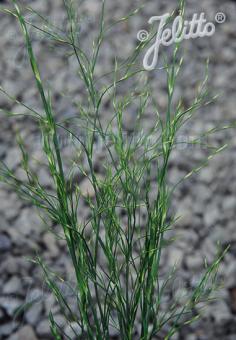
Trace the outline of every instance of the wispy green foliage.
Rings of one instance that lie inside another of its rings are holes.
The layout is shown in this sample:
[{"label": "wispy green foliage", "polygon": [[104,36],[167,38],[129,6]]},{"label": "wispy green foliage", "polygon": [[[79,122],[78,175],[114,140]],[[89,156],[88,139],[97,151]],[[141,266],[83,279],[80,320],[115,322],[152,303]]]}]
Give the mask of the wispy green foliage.
[{"label": "wispy green foliage", "polygon": [[[34,11],[47,25],[41,27],[33,26],[56,41],[68,47],[68,53],[73,53],[78,63],[79,75],[83,81],[87,96],[87,105],[80,103],[80,113],[86,135],[86,139],[81,139],[70,127],[56,120],[50,96],[43,83],[28,31],[29,22],[25,20],[17,1],[13,1],[14,9],[6,11],[16,17],[20,24],[24,38],[32,71],[44,114],[40,114],[23,103],[16,102],[27,110],[29,116],[35,119],[42,135],[42,149],[47,159],[47,163],[54,185],[54,194],[41,185],[37,175],[30,168],[28,156],[22,140],[18,139],[22,155],[22,169],[26,172],[28,181],[24,182],[16,177],[13,171],[3,164],[0,169],[0,178],[7,183],[25,199],[44,211],[53,222],[61,226],[73,265],[76,282],[74,293],[78,311],[73,310],[57,283],[59,278],[38,257],[36,261],[42,268],[47,283],[69,324],[76,322],[81,331],[78,335],[76,329],[72,329],[78,339],[110,339],[111,328],[118,329],[121,339],[133,339],[136,323],[140,324],[140,339],[151,339],[168,324],[165,339],[170,339],[182,325],[193,321],[198,317],[191,312],[199,302],[207,301],[213,289],[219,264],[224,254],[220,253],[216,259],[206,270],[196,289],[190,293],[186,303],[180,308],[178,302],[174,303],[166,313],[161,312],[162,301],[167,284],[173,280],[174,271],[161,283],[160,277],[162,250],[170,243],[165,238],[166,232],[174,225],[174,217],[170,219],[169,210],[174,189],[168,186],[168,167],[171,154],[177,143],[176,138],[179,130],[192,116],[199,107],[208,103],[209,99],[206,89],[207,74],[192,105],[188,108],[183,107],[181,100],[175,108],[173,101],[177,78],[183,63],[180,53],[180,43],[176,44],[171,62],[166,62],[164,67],[167,77],[167,95],[168,101],[165,116],[159,114],[156,101],[148,85],[144,83],[141,90],[136,94],[133,88],[121,99],[117,94],[119,86],[140,74],[148,71],[137,68],[137,60],[150,41],[138,45],[132,55],[124,62],[115,61],[114,68],[110,74],[112,80],[104,89],[98,88],[95,72],[99,54],[107,28],[105,22],[105,4],[103,0],[98,35],[94,42],[90,58],[81,48],[76,35],[77,17],[73,1],[63,0],[69,26],[67,34],[47,28],[51,24],[39,14]],[[79,144],[88,164],[88,171],[80,164],[76,165],[80,172],[89,179],[94,191],[94,198],[84,197],[78,184],[74,184],[72,172],[66,173],[59,141],[59,130],[64,131]],[[133,135],[128,140],[123,129],[123,117],[129,107],[138,102],[138,106]],[[106,159],[104,164],[105,174],[102,179],[95,170],[95,145],[97,136],[102,140]],[[146,109],[151,105],[156,114],[156,119],[151,130],[145,135],[141,133],[141,121]],[[104,97],[109,92],[114,112],[106,126],[101,122],[101,111]],[[91,213],[91,218],[82,224],[78,217],[78,208],[82,199],[86,199]],[[69,338],[57,323],[50,312],[51,331],[55,339]],[[215,154],[221,151],[222,147],[216,150],[198,167],[192,170],[183,180],[199,170]],[[151,199],[151,174],[154,170],[155,198]],[[147,215],[144,228],[140,221],[143,211]],[[135,11],[117,22],[122,22],[135,15]],[[184,2],[180,1],[180,13],[184,16]],[[124,220],[120,214],[121,209],[124,213]],[[104,264],[98,259],[103,257]],[[197,138],[192,144],[198,144]],[[8,111],[8,115],[16,115]]]}]

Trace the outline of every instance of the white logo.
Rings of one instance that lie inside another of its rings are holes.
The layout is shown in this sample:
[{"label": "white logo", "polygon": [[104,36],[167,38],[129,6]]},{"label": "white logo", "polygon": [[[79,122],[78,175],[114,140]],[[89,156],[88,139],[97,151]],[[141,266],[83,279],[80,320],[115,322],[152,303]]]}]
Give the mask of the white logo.
[{"label": "white logo", "polygon": [[[159,24],[154,44],[149,48],[144,57],[143,64],[144,68],[149,71],[155,69],[158,63],[159,51],[161,45],[165,46],[169,46],[174,43],[178,43],[185,39],[194,39],[200,37],[208,37],[214,34],[216,29],[215,24],[211,22],[207,22],[205,17],[205,13],[198,14],[194,14],[191,21],[184,20],[182,16],[178,16],[174,19],[173,23],[172,28],[165,28],[167,21],[170,17],[169,13],[159,16],[154,16],[149,19],[148,23],[152,24],[157,21]],[[147,31],[143,30],[138,32],[137,36],[140,41],[144,41],[148,39],[149,35]],[[215,19],[218,23],[222,23],[225,21],[226,17],[224,13],[217,13]]]}]

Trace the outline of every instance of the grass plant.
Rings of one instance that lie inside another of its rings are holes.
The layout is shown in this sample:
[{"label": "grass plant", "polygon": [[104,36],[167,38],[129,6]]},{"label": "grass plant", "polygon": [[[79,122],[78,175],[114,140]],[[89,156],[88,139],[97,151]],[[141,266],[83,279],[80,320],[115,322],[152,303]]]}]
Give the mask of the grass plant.
[{"label": "grass plant", "polygon": [[[26,114],[36,122],[42,137],[42,148],[47,160],[47,166],[54,184],[53,193],[42,186],[36,173],[30,168],[30,158],[20,137],[18,141],[22,154],[22,167],[28,180],[24,181],[16,177],[14,172],[2,163],[0,170],[0,179],[9,185],[23,198],[38,208],[43,216],[47,216],[52,223],[61,227],[73,267],[76,283],[73,291],[77,309],[73,310],[60,288],[58,277],[38,255],[35,261],[42,267],[45,279],[61,310],[77,339],[110,339],[112,331],[117,330],[121,339],[133,339],[135,333],[141,340],[152,339],[164,330],[165,339],[171,339],[180,327],[197,319],[192,312],[198,304],[208,301],[216,287],[218,268],[225,251],[219,253],[213,263],[208,265],[195,290],[191,291],[183,305],[174,300],[166,312],[161,311],[166,287],[173,279],[176,268],[171,271],[164,281],[160,281],[161,260],[164,248],[168,243],[168,231],[174,227],[175,217],[169,214],[173,192],[177,188],[168,186],[169,162],[172,152],[176,148],[178,132],[200,107],[209,103],[209,94],[207,90],[208,69],[191,107],[184,107],[181,98],[176,106],[173,99],[177,78],[183,64],[181,56],[181,43],[176,43],[171,60],[165,62],[164,69],[166,73],[167,105],[165,114],[160,114],[157,108],[158,104],[148,84],[144,82],[138,92],[133,87],[122,96],[118,96],[119,88],[147,71],[137,66],[143,52],[155,37],[155,30],[146,42],[140,42],[130,57],[121,63],[116,58],[110,76],[111,82],[102,88],[97,86],[96,69],[100,51],[107,33],[113,26],[129,19],[138,12],[136,10],[109,27],[105,25],[105,0],[102,5],[98,35],[93,44],[90,55],[83,50],[77,38],[77,17],[74,2],[63,0],[69,28],[66,33],[54,28],[41,14],[29,9],[43,21],[44,25],[39,27],[26,20],[17,1],[12,1],[15,8],[4,10],[16,18],[20,24],[43,113],[37,111],[9,95],[1,88],[13,101],[24,107]],[[71,126],[58,120],[53,108],[50,92],[43,82],[29,33],[29,28],[39,30],[57,44],[66,46],[69,53],[73,54],[78,64],[78,75],[83,82],[86,95],[79,107],[80,124],[87,138],[83,138],[74,132]],[[86,170],[83,164],[73,164],[71,171],[66,171],[59,138],[61,130],[79,146],[86,159],[87,165]],[[137,112],[133,133],[127,138],[123,128],[123,121],[125,113],[133,104],[136,108]],[[103,178],[98,174],[95,168],[96,144],[97,137],[102,141],[105,157]],[[74,177],[74,168],[90,181],[95,197],[84,196]],[[150,131],[142,133],[142,120],[149,106],[155,113],[155,120]],[[49,318],[54,339],[71,339],[56,322],[51,312]],[[105,126],[101,120],[103,101],[109,95],[112,109],[110,119]],[[78,210],[83,199],[90,208],[90,218],[82,224],[78,214]],[[216,154],[224,149],[222,147],[211,150],[208,158],[181,180],[185,180],[198,171]],[[182,0],[179,5],[179,13],[184,16],[185,4]],[[150,198],[151,186],[155,183],[155,198]],[[141,225],[142,214],[146,215],[145,226]],[[199,144],[202,139],[195,139],[192,144]],[[13,112],[5,112],[9,116],[18,116]]]}]

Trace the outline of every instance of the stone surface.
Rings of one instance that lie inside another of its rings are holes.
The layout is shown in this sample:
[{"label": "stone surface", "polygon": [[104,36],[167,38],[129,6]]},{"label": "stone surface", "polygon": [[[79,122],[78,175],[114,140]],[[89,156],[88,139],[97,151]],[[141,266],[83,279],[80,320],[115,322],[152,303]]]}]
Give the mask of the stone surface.
[{"label": "stone surface", "polygon": [[13,148],[8,151],[7,156],[5,161],[7,166],[12,170],[16,170],[16,167],[20,164],[21,160],[21,157],[20,152],[18,148]]},{"label": "stone surface", "polygon": [[65,332],[71,339],[76,340],[76,335],[81,335],[82,331],[81,333],[81,328],[76,322],[72,322],[72,323],[66,326],[65,331]]},{"label": "stone surface", "polygon": [[22,305],[23,301],[17,298],[18,297],[10,296],[1,296],[0,299],[0,307],[4,310],[5,310],[7,314],[11,317],[13,317],[17,309]]},{"label": "stone surface", "polygon": [[24,314],[24,318],[27,323],[31,325],[36,326],[41,318],[43,313],[43,306],[42,302],[35,302]]},{"label": "stone surface", "polygon": [[83,196],[87,197],[92,198],[95,196],[95,192],[93,187],[92,184],[88,178],[85,178],[82,182],[80,186],[81,191]]},{"label": "stone surface", "polygon": [[0,337],[6,337],[13,333],[17,327],[18,326],[18,322],[12,321],[10,322],[1,324],[0,327]]},{"label": "stone surface", "polygon": [[24,209],[21,214],[18,220],[17,219],[16,227],[18,228],[19,232],[23,234],[25,236],[29,236],[33,234],[31,233],[36,233],[40,234],[42,231],[42,226],[43,222],[42,221],[36,213],[35,210],[29,209]]},{"label": "stone surface", "polygon": [[1,221],[1,228],[5,228],[4,229],[9,227],[9,223],[7,223],[7,221],[12,220],[14,220],[19,214],[19,210],[21,206],[20,200],[15,193],[10,193],[6,191],[1,189],[0,192],[0,201],[1,203],[0,208],[0,212],[2,216],[6,219],[6,221],[2,220]]},{"label": "stone surface", "polygon": [[186,262],[186,266],[187,264],[188,269],[193,270],[199,270],[201,269],[204,262],[203,258],[201,258],[201,254],[197,253],[197,254],[187,256],[185,260]]},{"label": "stone surface", "polygon": [[11,242],[10,238],[6,235],[4,234],[0,234],[0,253],[2,252],[9,251],[11,248]]},{"label": "stone surface", "polygon": [[177,266],[175,265],[180,266],[183,259],[183,257],[184,255],[182,250],[177,248],[171,247],[173,248],[169,249],[169,253],[168,264],[170,267]]},{"label": "stone surface", "polygon": [[22,284],[20,278],[16,276],[13,276],[12,278],[8,280],[4,287],[3,292],[5,294],[12,294],[16,293],[18,294],[22,292]]},{"label": "stone surface", "polygon": [[37,326],[36,329],[36,333],[41,337],[49,337],[51,334],[50,326],[49,321],[48,319],[43,319],[45,320],[40,321]]},{"label": "stone surface", "polygon": [[24,326],[18,331],[13,334],[12,335],[8,340],[37,340],[37,338],[32,327],[28,326]]},{"label": "stone surface", "polygon": [[43,237],[43,241],[47,248],[51,257],[57,257],[59,254],[59,250],[58,246],[56,242],[56,236],[48,232],[46,232]]}]

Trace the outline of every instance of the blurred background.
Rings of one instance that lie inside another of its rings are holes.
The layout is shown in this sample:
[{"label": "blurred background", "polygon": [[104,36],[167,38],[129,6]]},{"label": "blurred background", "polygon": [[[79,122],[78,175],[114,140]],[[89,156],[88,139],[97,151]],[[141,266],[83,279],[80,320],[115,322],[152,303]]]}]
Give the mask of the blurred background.
[{"label": "blurred background", "polygon": [[[175,193],[172,206],[173,212],[182,217],[175,225],[174,234],[177,238],[174,244],[165,250],[162,266],[167,267],[178,262],[177,279],[174,290],[187,290],[195,285],[204,269],[204,260],[212,261],[217,251],[217,240],[224,246],[231,245],[220,269],[220,277],[224,286],[218,294],[219,299],[205,307],[203,317],[192,325],[184,327],[174,338],[181,340],[236,340],[236,130],[231,129],[218,132],[211,136],[207,142],[219,146],[228,143],[228,148],[223,152],[212,159],[204,169],[183,183]],[[65,330],[67,326],[53,298],[42,279],[40,270],[30,259],[38,253],[67,279],[72,279],[73,268],[67,255],[65,244],[49,233],[47,223],[43,223],[30,204],[23,202],[14,191],[1,184],[0,193],[0,339],[23,340],[51,339],[49,324],[47,316],[51,309],[56,316],[56,320]],[[198,111],[194,119],[182,130],[181,141],[190,142],[200,134],[216,126],[224,126],[236,121],[236,101],[235,97],[236,79],[236,1],[206,0],[208,1],[188,0],[186,3],[187,17],[191,18],[194,13],[205,13],[207,20],[215,23],[217,32],[211,37],[184,41],[184,63],[176,89],[176,98],[182,97],[186,106],[191,104],[200,80],[204,78],[206,60],[209,58],[209,88],[212,95],[220,94],[216,101]],[[78,115],[78,102],[83,100],[84,90],[83,85],[76,74],[76,64],[74,58],[70,57],[64,45],[55,46],[54,42],[44,35],[30,27],[30,33],[35,51],[45,83],[51,90],[54,110],[59,120]],[[126,23],[122,23],[110,31],[102,48],[95,76],[99,77],[112,69],[115,55],[124,60],[137,44],[137,33],[142,29],[148,29],[148,20],[151,16],[169,13],[178,7],[177,1],[151,0],[144,3],[139,1],[107,0],[106,11],[107,23],[125,16],[139,5],[144,5],[142,9]],[[41,112],[42,110],[31,72],[22,36],[17,21],[10,15],[0,12],[0,86],[16,99]],[[11,119],[0,112],[0,160],[5,162],[21,179],[24,175],[20,167],[21,156],[15,139],[19,133],[23,138],[33,166],[44,186],[50,189],[52,185],[50,177],[43,163],[44,159],[40,147],[40,135],[36,125],[30,118]],[[174,151],[170,165],[169,180],[171,184],[175,183],[205,159],[208,153],[206,147],[189,145],[185,143]],[[82,46],[89,51],[93,37],[97,31],[101,2],[88,0],[80,3],[78,7],[79,17],[79,35]],[[50,20],[55,25],[66,31],[66,21],[62,1],[35,0],[33,1],[20,1],[21,6],[30,6]],[[162,72],[152,71],[145,76],[156,94],[156,98],[161,112],[165,112],[166,102],[166,87],[165,78]],[[26,113],[24,108],[0,93],[0,108],[18,113]],[[69,162],[73,157],[69,142],[62,137],[61,145],[65,159]],[[136,112],[129,112],[124,118],[124,130],[131,132]],[[42,28],[42,21],[32,12],[24,10],[27,20]],[[105,123],[113,113],[107,97],[107,102],[103,109],[102,119]],[[103,151],[98,146],[96,156],[97,171],[102,173]],[[83,178],[78,178],[82,189],[87,192],[91,190],[89,182]],[[145,128],[151,127],[153,123],[151,111],[145,114]],[[225,14],[225,20],[222,24],[214,21],[218,12]],[[83,206],[81,210],[81,220],[89,215],[88,206]],[[11,8],[10,1],[0,1],[2,8]],[[16,309],[26,302],[27,306],[15,316]],[[114,334],[114,339],[119,338],[118,334]],[[167,53],[169,48],[162,47]]]}]

